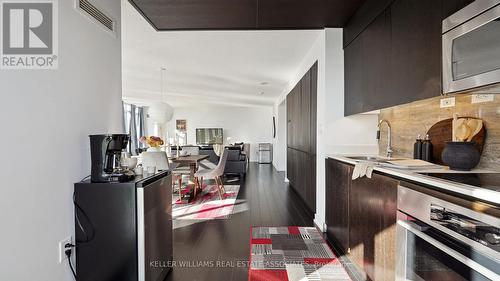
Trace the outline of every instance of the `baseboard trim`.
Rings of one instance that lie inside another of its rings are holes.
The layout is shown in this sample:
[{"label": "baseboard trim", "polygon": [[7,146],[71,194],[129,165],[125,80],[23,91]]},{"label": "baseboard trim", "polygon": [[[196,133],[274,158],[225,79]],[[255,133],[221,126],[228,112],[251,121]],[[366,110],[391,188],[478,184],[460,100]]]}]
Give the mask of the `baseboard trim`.
[{"label": "baseboard trim", "polygon": [[321,221],[316,218],[315,217],[313,221],[315,225],[321,232],[325,233],[326,231],[326,226],[325,222]]}]

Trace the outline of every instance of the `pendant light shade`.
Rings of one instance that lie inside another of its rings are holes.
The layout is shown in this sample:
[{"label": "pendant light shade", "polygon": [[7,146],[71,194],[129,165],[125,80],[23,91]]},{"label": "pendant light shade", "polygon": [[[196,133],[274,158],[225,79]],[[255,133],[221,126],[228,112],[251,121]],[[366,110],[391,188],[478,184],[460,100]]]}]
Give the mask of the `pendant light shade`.
[{"label": "pendant light shade", "polygon": [[159,124],[164,124],[168,122],[172,119],[174,110],[168,103],[164,102],[165,90],[165,76],[166,68],[162,67],[161,69],[161,102],[156,102],[149,106],[148,113],[148,118],[153,122]]},{"label": "pendant light shade", "polygon": [[151,121],[155,123],[162,124],[169,122],[172,118],[173,116],[174,110],[169,104],[162,102],[155,102],[149,107],[148,112],[148,116]]}]

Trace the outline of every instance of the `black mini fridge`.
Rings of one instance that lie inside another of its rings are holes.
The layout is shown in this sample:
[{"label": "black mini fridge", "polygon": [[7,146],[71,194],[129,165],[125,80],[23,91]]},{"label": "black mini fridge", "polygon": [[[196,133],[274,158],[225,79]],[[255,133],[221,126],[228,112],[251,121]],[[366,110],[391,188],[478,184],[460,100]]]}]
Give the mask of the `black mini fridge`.
[{"label": "black mini fridge", "polygon": [[76,183],[74,192],[75,214],[76,263],[77,281],[157,281],[164,280],[170,270],[173,252],[172,247],[172,181],[170,172],[166,171],[150,175],[138,176],[132,181],[124,183],[93,183],[89,181]]}]

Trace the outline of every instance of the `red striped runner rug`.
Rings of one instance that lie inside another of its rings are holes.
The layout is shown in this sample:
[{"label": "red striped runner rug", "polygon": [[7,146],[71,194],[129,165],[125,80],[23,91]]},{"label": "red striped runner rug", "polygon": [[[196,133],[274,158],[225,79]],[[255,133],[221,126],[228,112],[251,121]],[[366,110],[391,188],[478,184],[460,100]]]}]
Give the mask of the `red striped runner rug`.
[{"label": "red striped runner rug", "polygon": [[316,280],[328,281],[351,280],[345,269],[323,238],[321,233],[315,227],[302,227],[291,226],[287,227],[251,227],[249,281],[318,281]]}]

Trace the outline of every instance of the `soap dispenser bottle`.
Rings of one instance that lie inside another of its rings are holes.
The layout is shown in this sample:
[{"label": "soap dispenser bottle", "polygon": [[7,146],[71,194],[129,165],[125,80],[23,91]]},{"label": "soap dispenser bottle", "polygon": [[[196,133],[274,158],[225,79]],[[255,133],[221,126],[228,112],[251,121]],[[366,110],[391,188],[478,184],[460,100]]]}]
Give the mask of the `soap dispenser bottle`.
[{"label": "soap dispenser bottle", "polygon": [[428,162],[432,162],[433,146],[431,142],[431,140],[428,134],[427,133],[426,137],[422,143],[422,157],[421,159]]},{"label": "soap dispenser bottle", "polygon": [[414,145],[414,159],[422,159],[422,144],[423,144],[422,140],[421,135],[418,135],[416,141]]}]

